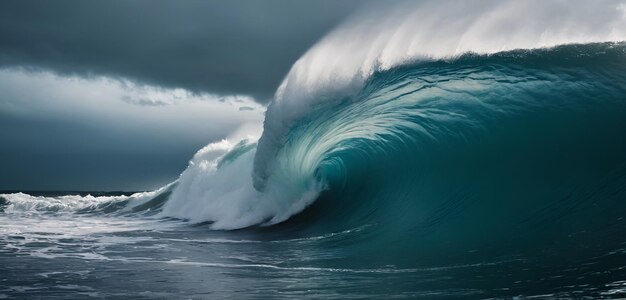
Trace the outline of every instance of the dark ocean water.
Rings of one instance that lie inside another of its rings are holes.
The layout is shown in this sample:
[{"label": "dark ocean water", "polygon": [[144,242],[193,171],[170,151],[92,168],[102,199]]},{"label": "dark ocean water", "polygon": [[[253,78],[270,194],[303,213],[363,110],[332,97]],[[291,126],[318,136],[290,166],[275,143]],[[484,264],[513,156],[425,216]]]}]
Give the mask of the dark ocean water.
[{"label": "dark ocean water", "polygon": [[[289,138],[278,152],[273,172],[283,174],[307,174],[322,187],[311,206],[285,221],[269,226],[268,220],[239,230],[217,230],[216,223],[225,228],[223,220],[207,218],[204,222],[168,215],[175,203],[169,197],[185,184],[183,179],[158,191],[123,196],[118,193],[3,193],[0,198],[0,298],[212,298],[420,298],[626,298],[626,60],[625,44],[602,43],[500,53],[486,56],[467,55],[451,60],[421,62],[375,74],[357,94],[318,106],[289,129]],[[221,158],[216,170],[226,170],[253,157],[256,145],[242,143]],[[214,199],[195,199],[193,209],[200,210]],[[299,178],[284,176],[294,180],[281,182],[286,194]]]}]

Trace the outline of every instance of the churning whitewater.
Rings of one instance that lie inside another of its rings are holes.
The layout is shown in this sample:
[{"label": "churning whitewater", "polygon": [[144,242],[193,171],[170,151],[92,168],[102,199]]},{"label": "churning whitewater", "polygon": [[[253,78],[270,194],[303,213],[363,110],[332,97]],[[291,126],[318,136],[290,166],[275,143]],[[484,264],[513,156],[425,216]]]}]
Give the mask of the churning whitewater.
[{"label": "churning whitewater", "polygon": [[[357,14],[317,43],[293,65],[267,109],[261,136],[215,142],[198,151],[176,181],[156,191],[125,196],[86,196],[38,197],[19,193],[1,195],[0,209],[6,214],[65,213],[123,218],[148,218],[159,224],[173,219],[220,231],[247,228],[250,232],[232,231],[230,235],[246,234],[245,238],[228,242],[265,245],[275,253],[253,258],[232,268],[263,268],[294,273],[286,276],[319,276],[332,283],[331,273],[349,274],[354,282],[369,282],[376,275],[389,280],[390,288],[371,295],[420,296],[419,290],[440,291],[444,296],[505,297],[546,294],[553,297],[623,296],[626,259],[626,61],[626,3],[622,1],[489,1],[475,2],[427,1],[418,3],[402,3]],[[301,253],[316,252],[307,260],[284,260],[276,255]],[[349,288],[327,296],[359,295]]]}]

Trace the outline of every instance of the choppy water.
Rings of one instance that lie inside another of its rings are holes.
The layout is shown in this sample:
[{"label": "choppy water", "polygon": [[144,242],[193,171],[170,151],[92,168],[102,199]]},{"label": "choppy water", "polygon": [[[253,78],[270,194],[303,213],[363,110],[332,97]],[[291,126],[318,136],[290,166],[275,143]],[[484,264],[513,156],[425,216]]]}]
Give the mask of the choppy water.
[{"label": "choppy water", "polygon": [[[604,238],[598,238],[588,245],[555,246],[559,241],[543,245],[531,257],[527,249],[519,249],[504,255],[493,249],[467,250],[465,263],[444,263],[433,261],[420,261],[420,267],[381,264],[371,259],[385,255],[385,249],[372,249],[371,253],[351,253],[349,245],[367,242],[378,231],[374,224],[343,231],[311,236],[302,232],[297,224],[285,224],[273,229],[252,229],[237,231],[211,231],[204,225],[193,226],[180,221],[149,217],[62,213],[35,214],[26,212],[0,215],[0,297],[33,299],[136,298],[154,299],[237,297],[241,298],[379,298],[384,297],[415,298],[483,298],[496,297],[509,298],[519,295],[543,298],[561,297],[623,297],[626,282],[622,281],[626,257],[623,242],[614,247],[603,246]],[[578,250],[594,254],[576,258]],[[420,257],[412,257],[417,263]]]}]

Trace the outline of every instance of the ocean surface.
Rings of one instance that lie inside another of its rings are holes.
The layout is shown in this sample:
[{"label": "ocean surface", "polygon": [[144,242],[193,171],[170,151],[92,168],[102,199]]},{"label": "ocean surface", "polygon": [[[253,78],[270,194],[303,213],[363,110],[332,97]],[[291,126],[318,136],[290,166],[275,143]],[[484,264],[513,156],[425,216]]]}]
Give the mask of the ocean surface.
[{"label": "ocean surface", "polygon": [[[179,180],[156,191],[142,193],[6,192],[0,195],[0,298],[80,299],[89,297],[122,298],[368,298],[584,298],[614,298],[626,296],[626,46],[621,42],[560,46],[548,49],[508,51],[487,56],[468,54],[452,60],[425,61],[374,74],[357,94],[326,105],[319,105],[289,129],[289,138],[277,154],[272,171],[280,175],[282,195],[271,177],[253,194],[239,182],[253,182],[250,173],[258,144],[247,140],[234,144],[222,141],[199,151]],[[302,193],[303,207],[265,200],[298,194],[300,189],[314,192]],[[276,215],[274,211],[295,211],[292,216]],[[246,202],[238,198],[242,194],[255,200]]]}]

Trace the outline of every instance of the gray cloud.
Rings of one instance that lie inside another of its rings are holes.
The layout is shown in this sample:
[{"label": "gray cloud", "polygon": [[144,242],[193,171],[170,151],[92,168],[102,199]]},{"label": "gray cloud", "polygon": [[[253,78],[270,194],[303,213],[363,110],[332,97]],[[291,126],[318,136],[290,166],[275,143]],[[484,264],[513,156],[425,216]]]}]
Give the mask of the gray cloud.
[{"label": "gray cloud", "polygon": [[[184,90],[142,85],[103,77],[85,79],[78,77],[57,76],[44,72],[37,73],[15,70],[0,70],[0,190],[144,190],[156,188],[175,179],[179,175],[195,152],[209,142],[225,138],[235,133],[258,135],[263,118],[264,107],[245,96],[224,96],[190,93]],[[241,111],[240,107],[251,107],[255,110]]]},{"label": "gray cloud", "polygon": [[120,99],[123,101],[130,104],[142,106],[163,106],[171,104],[167,102],[162,100],[139,97],[124,96]]},{"label": "gray cloud", "polygon": [[118,76],[166,87],[180,87],[195,92],[206,92],[222,94],[250,94],[262,103],[268,101],[293,62],[317,40],[364,2],[351,0],[336,1],[330,0],[313,1],[283,0],[257,1],[238,0],[230,1],[123,1],[119,0],[105,1],[50,1],[10,0],[0,2],[0,67],[27,67],[48,69],[61,74]]}]

